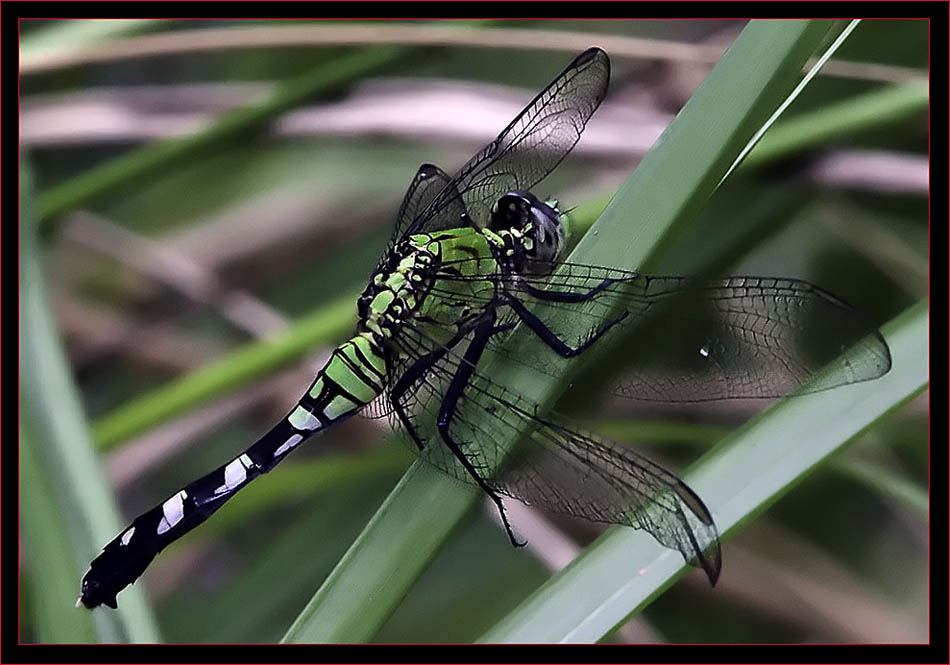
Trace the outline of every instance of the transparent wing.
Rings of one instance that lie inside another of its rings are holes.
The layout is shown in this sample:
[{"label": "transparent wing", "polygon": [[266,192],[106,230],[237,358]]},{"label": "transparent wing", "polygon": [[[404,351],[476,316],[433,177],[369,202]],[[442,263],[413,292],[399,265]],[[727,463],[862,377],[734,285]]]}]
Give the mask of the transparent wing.
[{"label": "transparent wing", "polygon": [[[814,392],[846,384],[878,378],[891,368],[890,352],[882,336],[848,304],[816,286],[802,280],[738,276],[706,283],[679,277],[654,277],[613,269],[562,263],[550,275],[478,276],[500,282],[505,293],[536,312],[547,328],[569,346],[576,347],[590,338],[606,320],[616,322],[604,335],[604,340],[623,338],[623,344],[609,344],[611,366],[625,369],[614,392],[629,399],[663,402],[693,402],[740,398],[773,398],[800,388],[831,362],[834,369],[808,385],[807,391]],[[515,354],[495,344],[494,351],[546,374],[558,365],[559,357],[538,338],[536,344],[521,345]],[[511,308],[468,295],[473,308],[498,307],[499,317],[506,322],[518,320]],[[450,282],[468,279],[448,270],[432,293],[451,292],[457,298],[467,291],[453,288]],[[588,296],[578,301],[551,301],[551,293],[575,297]]]},{"label": "transparent wing", "polygon": [[[447,187],[451,187],[451,179],[442,169],[432,164],[423,164],[414,176],[397,213],[396,225],[386,252],[383,254],[384,259],[397,242],[405,235],[407,230],[441,191]],[[449,196],[446,205],[439,211],[446,224],[458,226],[467,224],[461,199],[456,196]]]},{"label": "transparent wing", "polygon": [[[537,417],[537,407],[475,371],[458,401],[445,432],[459,445],[480,476],[494,491],[551,511],[598,522],[622,524],[647,531],[663,545],[680,551],[688,562],[703,568],[714,584],[722,564],[718,535],[709,511],[695,493],[672,473],[634,451],[620,448],[592,434],[574,428],[556,416]],[[410,426],[426,445],[421,458],[452,476],[467,482],[475,482],[446,443],[437,423],[448,387],[464,361],[464,350],[458,347],[445,355],[419,378],[399,403],[409,414]],[[424,356],[437,346],[425,333],[408,326],[400,333],[398,342],[404,352],[415,359]],[[507,453],[509,442],[519,442]]]},{"label": "transparent wing", "polygon": [[453,180],[439,191],[401,235],[459,227],[459,215],[468,212],[468,222],[480,227],[487,225],[492,205],[503,195],[513,189],[529,190],[551,172],[571,150],[579,139],[588,120],[605,96],[608,87],[610,67],[606,53],[598,48],[590,48],[579,55],[543,90],[518,115],[498,136],[461,168]]}]

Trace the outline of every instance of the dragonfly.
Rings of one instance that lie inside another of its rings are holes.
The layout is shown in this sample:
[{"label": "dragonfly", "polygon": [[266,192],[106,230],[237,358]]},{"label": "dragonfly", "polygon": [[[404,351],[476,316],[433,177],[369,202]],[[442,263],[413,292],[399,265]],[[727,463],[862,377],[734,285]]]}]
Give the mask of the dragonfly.
[{"label": "dragonfly", "polygon": [[[740,276],[706,282],[565,262],[570,219],[555,200],[541,200],[530,191],[570,153],[607,92],[611,66],[606,52],[593,46],[581,53],[512,120],[510,124],[451,177],[436,165],[423,164],[412,179],[397,214],[394,232],[357,304],[358,322],[354,336],[337,347],[290,413],[240,455],[191,483],[140,516],[103,548],[82,579],[79,605],[117,607],[117,594],[137,579],[160,551],[199,525],[257,477],[271,470],[314,435],[362,410],[391,419],[425,461],[456,478],[475,484],[496,506],[511,544],[521,546],[506,516],[503,498],[513,498],[557,513],[644,530],[716,582],[722,568],[719,535],[709,508],[685,482],[646,456],[579,427],[570,420],[529,401],[517,387],[495,382],[489,369],[500,361],[549,375],[590,348],[626,338],[644,321],[655,320],[660,333],[653,344],[638,344],[641,367],[613,390],[623,397],[668,403],[781,396],[795,390],[821,390],[878,377],[890,370],[890,353],[882,336],[845,302],[805,280]],[[833,371],[814,376],[831,362]]]}]

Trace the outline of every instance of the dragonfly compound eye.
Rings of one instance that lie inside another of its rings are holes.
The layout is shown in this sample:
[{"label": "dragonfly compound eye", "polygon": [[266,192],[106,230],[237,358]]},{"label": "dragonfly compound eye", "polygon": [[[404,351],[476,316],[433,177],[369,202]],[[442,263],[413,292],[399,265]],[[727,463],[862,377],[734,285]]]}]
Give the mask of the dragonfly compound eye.
[{"label": "dragonfly compound eye", "polygon": [[556,210],[546,204],[536,201],[530,210],[532,221],[525,235],[525,252],[530,261],[540,262],[531,267],[533,272],[543,272],[547,270],[546,266],[558,259],[565,245],[565,229],[559,214]]},{"label": "dragonfly compound eye", "polygon": [[531,210],[537,200],[530,192],[513,190],[505,194],[493,205],[491,218],[489,226],[490,230],[497,232],[524,229],[531,219]]},{"label": "dragonfly compound eye", "polygon": [[533,272],[545,272],[549,270],[548,264],[558,258],[565,244],[565,232],[560,213],[552,206],[541,201],[530,192],[522,190],[512,190],[500,197],[493,207],[489,229],[495,232],[510,231],[514,237],[521,237],[526,258],[535,264],[527,267]]}]

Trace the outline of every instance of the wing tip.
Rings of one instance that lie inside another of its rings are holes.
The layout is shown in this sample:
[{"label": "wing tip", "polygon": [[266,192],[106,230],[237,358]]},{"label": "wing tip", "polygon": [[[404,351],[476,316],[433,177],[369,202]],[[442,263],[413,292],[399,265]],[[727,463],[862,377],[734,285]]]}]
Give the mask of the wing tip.
[{"label": "wing tip", "polygon": [[598,46],[591,46],[580,54],[571,65],[576,67],[583,66],[596,60],[601,62],[604,69],[605,79],[605,94],[606,92],[606,87],[609,83],[611,68],[609,56],[605,50]]},{"label": "wing tip", "polygon": [[712,587],[715,587],[720,576],[722,564],[720,543],[717,537],[705,550],[697,553],[697,557],[700,565],[707,576]]},{"label": "wing tip", "polygon": [[609,63],[609,56],[603,48],[595,45],[587,48],[576,58],[576,65],[585,64],[589,61],[599,58],[602,58]]},{"label": "wing tip", "polygon": [[680,499],[705,528],[706,544],[701,546],[698,533],[688,530],[689,539],[694,553],[689,563],[703,569],[709,579],[711,586],[715,587],[721,572],[722,563],[721,548],[718,531],[712,516],[705,504],[695,492],[682,480],[678,480],[675,490]]}]

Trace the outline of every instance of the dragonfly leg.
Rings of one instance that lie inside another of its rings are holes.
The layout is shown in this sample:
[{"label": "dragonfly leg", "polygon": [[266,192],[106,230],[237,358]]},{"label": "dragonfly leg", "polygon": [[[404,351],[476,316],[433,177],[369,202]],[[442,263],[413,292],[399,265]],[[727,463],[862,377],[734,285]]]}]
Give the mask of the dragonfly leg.
[{"label": "dragonfly leg", "polygon": [[526,541],[518,541],[508,520],[500,495],[480,474],[478,469],[454,438],[450,430],[458,403],[489,340],[496,331],[494,311],[475,326],[472,340],[465,352],[464,359],[446,391],[440,409],[437,426],[443,441],[453,453],[466,470],[496,505],[512,546],[519,547],[526,545]]},{"label": "dragonfly leg", "polygon": [[506,302],[515,312],[521,320],[543,341],[553,350],[563,357],[568,358],[576,356],[584,351],[615,325],[621,322],[629,315],[629,311],[625,311],[622,315],[601,325],[589,335],[587,339],[578,346],[574,347],[566,343],[547,327],[543,321],[524,306],[520,301],[509,295]]},{"label": "dragonfly leg", "polygon": [[401,401],[406,392],[410,390],[420,378],[424,376],[434,364],[440,360],[466,335],[471,331],[471,327],[462,327],[456,335],[444,345],[440,345],[432,351],[415,360],[402,374],[393,386],[390,392],[391,403],[397,416],[410,435],[414,442],[421,451],[426,445],[418,435]]},{"label": "dragonfly leg", "polygon": [[411,421],[406,413],[402,405],[394,395],[391,401],[394,410],[400,422],[409,434],[415,444],[420,451],[424,449],[425,444],[418,435]]},{"label": "dragonfly leg", "polygon": [[416,360],[396,382],[391,390],[390,401],[398,418],[420,451],[424,449],[425,444],[417,433],[401,401],[404,396],[420,377],[424,376],[425,372],[447,352],[448,348],[440,347],[434,351]]},{"label": "dragonfly leg", "polygon": [[629,276],[618,278],[606,278],[594,287],[583,293],[543,289],[538,288],[529,283],[523,282],[518,284],[518,289],[523,290],[539,300],[543,300],[555,302],[576,303],[587,301],[605,289],[617,283],[641,279],[640,274],[633,274]]}]

